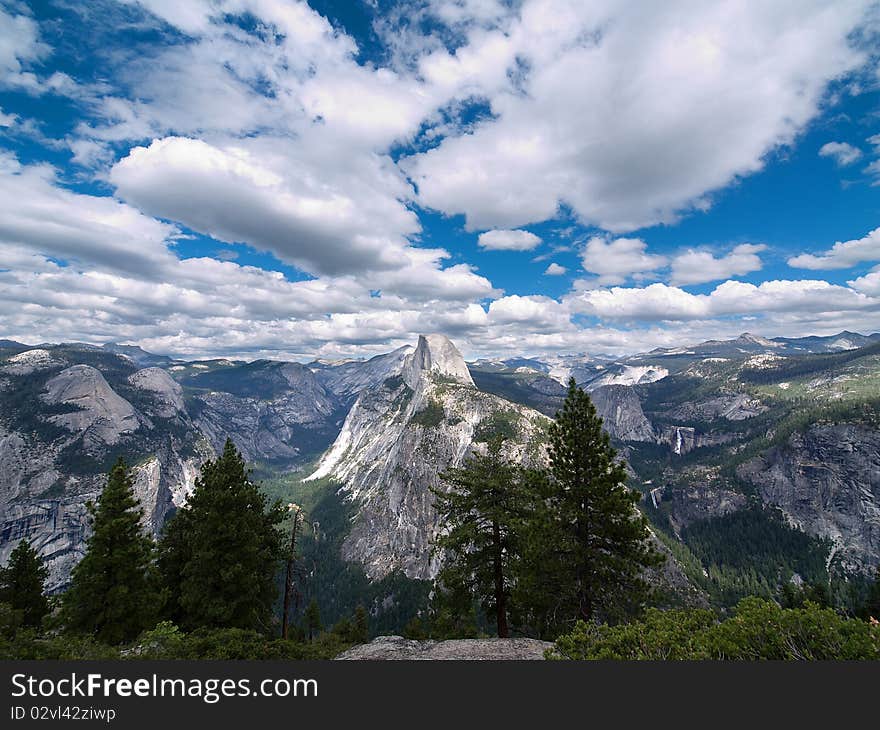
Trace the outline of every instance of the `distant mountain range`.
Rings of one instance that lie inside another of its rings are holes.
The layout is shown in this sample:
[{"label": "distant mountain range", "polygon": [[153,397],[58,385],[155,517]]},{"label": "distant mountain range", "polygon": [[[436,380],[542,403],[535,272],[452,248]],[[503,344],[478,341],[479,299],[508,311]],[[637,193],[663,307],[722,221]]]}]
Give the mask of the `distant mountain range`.
[{"label": "distant mountain range", "polygon": [[[285,498],[335,496],[349,511],[337,543],[343,559],[361,566],[372,581],[398,572],[410,578],[430,578],[438,568],[429,546],[437,528],[429,487],[439,485],[438,473],[485,446],[492,434],[505,435],[508,455],[528,461],[542,460],[548,421],[564,401],[566,380],[572,376],[588,391],[628,466],[632,485],[644,493],[643,505],[678,568],[669,581],[712,593],[716,574],[735,582],[743,569],[720,564],[689,536],[709,519],[722,533],[729,520],[758,504],[778,506],[788,524],[815,541],[826,562],[812,570],[842,576],[863,574],[880,562],[880,336],[842,332],[835,336],[767,339],[750,334],[678,348],[665,348],[615,359],[582,355],[465,361],[450,340],[438,334],[373,359],[310,362],[213,360],[185,361],[152,354],[132,345],[45,344],[35,347],[0,339],[0,563],[23,536],[29,537],[50,563],[53,587],[60,590],[81,554],[89,528],[84,504],[98,495],[110,462],[121,454],[134,466],[136,488],[153,532],[187,499],[200,464],[231,437],[259,472],[286,486]],[[791,572],[807,578],[808,569],[791,556],[781,559],[778,581]],[[765,527],[772,546],[781,542],[772,525]]]}]

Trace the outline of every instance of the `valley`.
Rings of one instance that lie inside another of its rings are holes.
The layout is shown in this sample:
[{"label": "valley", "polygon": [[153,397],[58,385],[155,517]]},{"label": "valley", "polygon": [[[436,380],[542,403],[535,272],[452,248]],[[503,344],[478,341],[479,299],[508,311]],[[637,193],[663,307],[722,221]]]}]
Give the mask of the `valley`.
[{"label": "valley", "polygon": [[367,360],[297,362],[212,360],[179,362],[132,346],[0,343],[0,563],[27,536],[50,566],[49,590],[62,591],[89,535],[86,504],[98,495],[110,463],[121,454],[132,466],[146,527],[155,535],[192,490],[199,466],[231,437],[271,497],[303,504],[311,517],[302,553],[308,574],[302,600],[318,599],[328,620],[347,615],[365,594],[378,626],[399,632],[424,602],[441,558],[430,550],[439,528],[429,488],[440,486],[439,474],[501,434],[506,455],[517,462],[541,464],[549,421],[563,401],[570,374],[588,391],[622,458],[660,545],[672,558],[664,581],[671,604],[700,602],[729,607],[745,594],[779,596],[787,584],[825,583],[841,607],[855,600],[880,559],[880,337],[843,332],[836,336],[770,340],[751,335],[614,359],[583,356],[465,361],[452,342],[442,335],[428,335],[407,347]]}]

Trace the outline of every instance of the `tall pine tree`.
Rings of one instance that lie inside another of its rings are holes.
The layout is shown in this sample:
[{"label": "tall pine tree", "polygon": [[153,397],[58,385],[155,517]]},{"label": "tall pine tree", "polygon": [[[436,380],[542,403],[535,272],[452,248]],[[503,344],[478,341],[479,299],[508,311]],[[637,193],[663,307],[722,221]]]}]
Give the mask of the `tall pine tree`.
[{"label": "tall pine tree", "polygon": [[276,578],[283,554],[282,532],[277,528],[284,516],[279,504],[269,505],[266,497],[252,481],[242,457],[231,440],[227,440],[222,455],[205,463],[187,505],[174,516],[167,527],[160,546],[160,567],[170,613],[184,627],[189,629],[201,627],[224,628],[267,629],[277,594]]},{"label": "tall pine tree", "polygon": [[529,548],[529,565],[523,583],[525,602],[533,607],[541,633],[555,633],[575,620],[607,619],[639,609],[647,597],[648,587],[643,578],[644,568],[662,563],[662,558],[650,545],[646,520],[635,507],[640,495],[626,486],[626,471],[616,454],[589,397],[571,378],[565,403],[550,428],[549,468],[545,497],[532,524]]},{"label": "tall pine tree", "polygon": [[152,575],[154,548],[153,540],[144,533],[141,525],[142,511],[133,491],[130,473],[121,457],[113,467],[97,505],[88,505],[93,521],[93,532],[87,543],[86,554],[73,571],[71,585],[64,595],[62,617],[69,630],[94,635],[100,642],[118,644],[136,637],[139,633],[155,624],[158,600]]},{"label": "tall pine tree", "polygon": [[27,539],[22,539],[12,552],[7,567],[0,569],[0,603],[8,603],[15,611],[21,611],[23,626],[39,627],[43,618],[49,611],[49,604],[44,592],[44,585],[49,573],[42,559]]},{"label": "tall pine tree", "polygon": [[467,459],[462,467],[447,470],[440,476],[447,488],[432,490],[441,526],[444,531],[435,542],[435,551],[443,553],[444,563],[437,579],[442,589],[457,593],[467,600],[477,599],[487,616],[495,621],[499,638],[510,637],[511,597],[521,550],[521,527],[528,514],[528,472],[501,457],[502,440],[496,439],[490,443],[487,454],[475,453]]}]

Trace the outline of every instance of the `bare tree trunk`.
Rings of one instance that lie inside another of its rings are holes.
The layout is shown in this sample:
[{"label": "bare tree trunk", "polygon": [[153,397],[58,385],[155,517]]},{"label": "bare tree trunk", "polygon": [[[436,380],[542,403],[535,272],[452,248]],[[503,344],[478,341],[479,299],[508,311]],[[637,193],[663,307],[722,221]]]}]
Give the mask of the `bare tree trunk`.
[{"label": "bare tree trunk", "polygon": [[293,510],[293,524],[291,532],[291,540],[287,563],[282,622],[282,639],[288,639],[289,625],[290,607],[293,590],[295,553],[297,529],[300,519],[300,510]]},{"label": "bare tree trunk", "polygon": [[500,530],[498,523],[493,520],[493,540],[495,549],[494,566],[495,597],[497,617],[497,633],[499,638],[509,638],[509,631],[507,617],[507,604],[503,572],[503,548],[501,543]]}]

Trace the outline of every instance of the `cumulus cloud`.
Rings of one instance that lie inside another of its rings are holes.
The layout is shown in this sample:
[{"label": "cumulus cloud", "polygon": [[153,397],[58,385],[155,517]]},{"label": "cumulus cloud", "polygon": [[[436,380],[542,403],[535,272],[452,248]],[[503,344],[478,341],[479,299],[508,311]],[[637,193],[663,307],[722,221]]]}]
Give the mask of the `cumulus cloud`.
[{"label": "cumulus cloud", "polygon": [[820,280],[777,280],[764,282],[758,285],[730,280],[721,284],[708,294],[692,294],[680,288],[657,282],[643,288],[625,288],[619,287],[582,292],[569,298],[567,304],[574,310],[613,320],[666,321],[683,321],[724,317],[736,315],[794,312],[802,313],[853,312],[880,309],[880,301],[852,289]]},{"label": "cumulus cloud", "polygon": [[402,162],[418,186],[420,202],[448,214],[463,213],[469,228],[516,227],[554,217],[560,204],[569,205],[582,221],[620,232],[674,220],[681,212],[707,206],[707,194],[762,168],[768,151],[789,143],[819,111],[828,83],[862,66],[867,57],[850,45],[849,34],[862,17],[869,2],[839,3],[815,0],[783,8],[760,1],[726,4],[661,3],[629,5],[538,0],[526,0],[507,31],[506,40],[523,74],[511,74],[515,87],[487,93],[494,116],[463,135],[444,138],[439,146]]},{"label": "cumulus cloud", "polygon": [[865,261],[880,261],[880,228],[876,228],[860,239],[856,239],[843,242],[837,242],[827,251],[817,254],[802,254],[788,259],[788,265],[795,268],[815,270],[827,270],[851,268]]},{"label": "cumulus cloud", "polygon": [[588,240],[581,256],[583,267],[586,271],[598,275],[596,283],[604,285],[619,284],[634,276],[650,274],[666,266],[669,262],[666,257],[647,253],[647,245],[643,240],[635,238],[624,238],[612,239],[600,236],[595,236]]},{"label": "cumulus cloud", "polygon": [[541,238],[531,232],[522,230],[492,230],[480,234],[478,238],[478,245],[482,248],[489,250],[529,251],[537,248],[542,242]]},{"label": "cumulus cloud", "polygon": [[869,296],[880,297],[880,266],[877,269],[853,280],[847,282],[852,288]]},{"label": "cumulus cloud", "polygon": [[[416,205],[465,216],[484,249],[533,250],[542,240],[522,227],[560,213],[618,232],[662,222],[710,205],[712,192],[763,167],[768,152],[791,142],[817,114],[829,83],[860,67],[866,57],[847,40],[865,4],[808,0],[786,9],[755,1],[734,4],[577,2],[573,0],[435,0],[404,11],[446,26],[426,35],[422,22],[376,25],[388,58],[365,64],[355,41],[303,2],[284,0],[129,0],[155,15],[137,19],[175,41],[130,49],[107,49],[118,62],[99,93],[43,66],[50,53],[34,20],[0,10],[0,83],[24,91],[76,94],[82,120],[65,138],[80,178],[112,186],[116,199],[69,190],[62,172],[0,153],[0,333],[23,340],[127,340],[169,354],[295,357],[369,355],[413,342],[418,332],[447,331],[466,353],[627,352],[738,332],[757,318],[763,334],[807,334],[853,326],[880,327],[876,271],[841,286],[816,281],[724,282],[707,295],[693,295],[679,287],[759,270],[761,247],[745,244],[726,252],[698,250],[658,256],[640,238],[596,235],[581,248],[584,269],[593,275],[563,298],[503,294],[482,271],[422,239]],[[177,257],[182,228],[272,254],[312,276],[302,281],[235,261]],[[841,245],[807,260],[869,260],[870,247]],[[668,272],[671,283],[636,286]],[[0,123],[23,124],[7,107]],[[552,262],[544,274],[561,276],[566,269]]]},{"label": "cumulus cloud", "polygon": [[0,243],[23,247],[41,254],[76,261],[94,266],[139,273],[148,276],[157,272],[162,263],[173,258],[166,246],[178,232],[176,227],[148,217],[135,208],[108,197],[89,196],[68,191],[56,185],[56,171],[48,165],[22,165],[14,156],[0,154]]},{"label": "cumulus cloud", "polygon": [[764,244],[742,244],[737,246],[727,255],[716,257],[709,251],[689,250],[672,258],[670,283],[674,285],[684,285],[710,282],[750,273],[762,269],[762,262],[758,254],[767,248]]},{"label": "cumulus cloud", "polygon": [[821,147],[818,154],[823,157],[829,157],[833,159],[838,166],[845,166],[851,164],[861,158],[862,154],[861,150],[847,143],[833,141],[825,144]]},{"label": "cumulus cloud", "polygon": [[0,85],[10,87],[20,87],[30,91],[38,91],[40,84],[38,77],[28,68],[31,63],[38,61],[48,55],[50,48],[40,40],[38,24],[32,19],[24,15],[14,15],[0,8]]},{"label": "cumulus cloud", "polygon": [[399,195],[407,193],[406,185],[380,157],[368,156],[361,160],[360,178],[336,179],[329,173],[320,174],[321,156],[299,146],[286,154],[259,154],[243,146],[217,147],[196,139],[170,137],[152,142],[148,147],[136,147],[109,172],[119,195],[150,215],[173,220],[224,242],[245,242],[260,250],[269,251],[313,274],[336,274],[354,271],[391,269],[399,267],[408,236],[420,231],[417,217],[399,200],[385,194],[389,183],[396,180]]},{"label": "cumulus cloud", "polygon": [[283,355],[300,358],[312,355],[368,354],[404,344],[421,331],[470,331],[485,324],[487,314],[475,301],[501,296],[488,280],[465,263],[442,267],[450,255],[444,250],[401,246],[393,270],[333,273],[302,281],[290,281],[278,272],[206,257],[181,259],[173,252],[179,230],[113,198],[75,193],[62,187],[52,168],[44,165],[23,165],[9,153],[0,155],[0,333],[27,342],[52,340],[97,342],[126,339],[163,352],[184,355]]},{"label": "cumulus cloud", "polygon": [[552,262],[546,269],[544,272],[545,275],[554,276],[559,276],[563,275],[567,273],[567,268],[556,263]]}]

